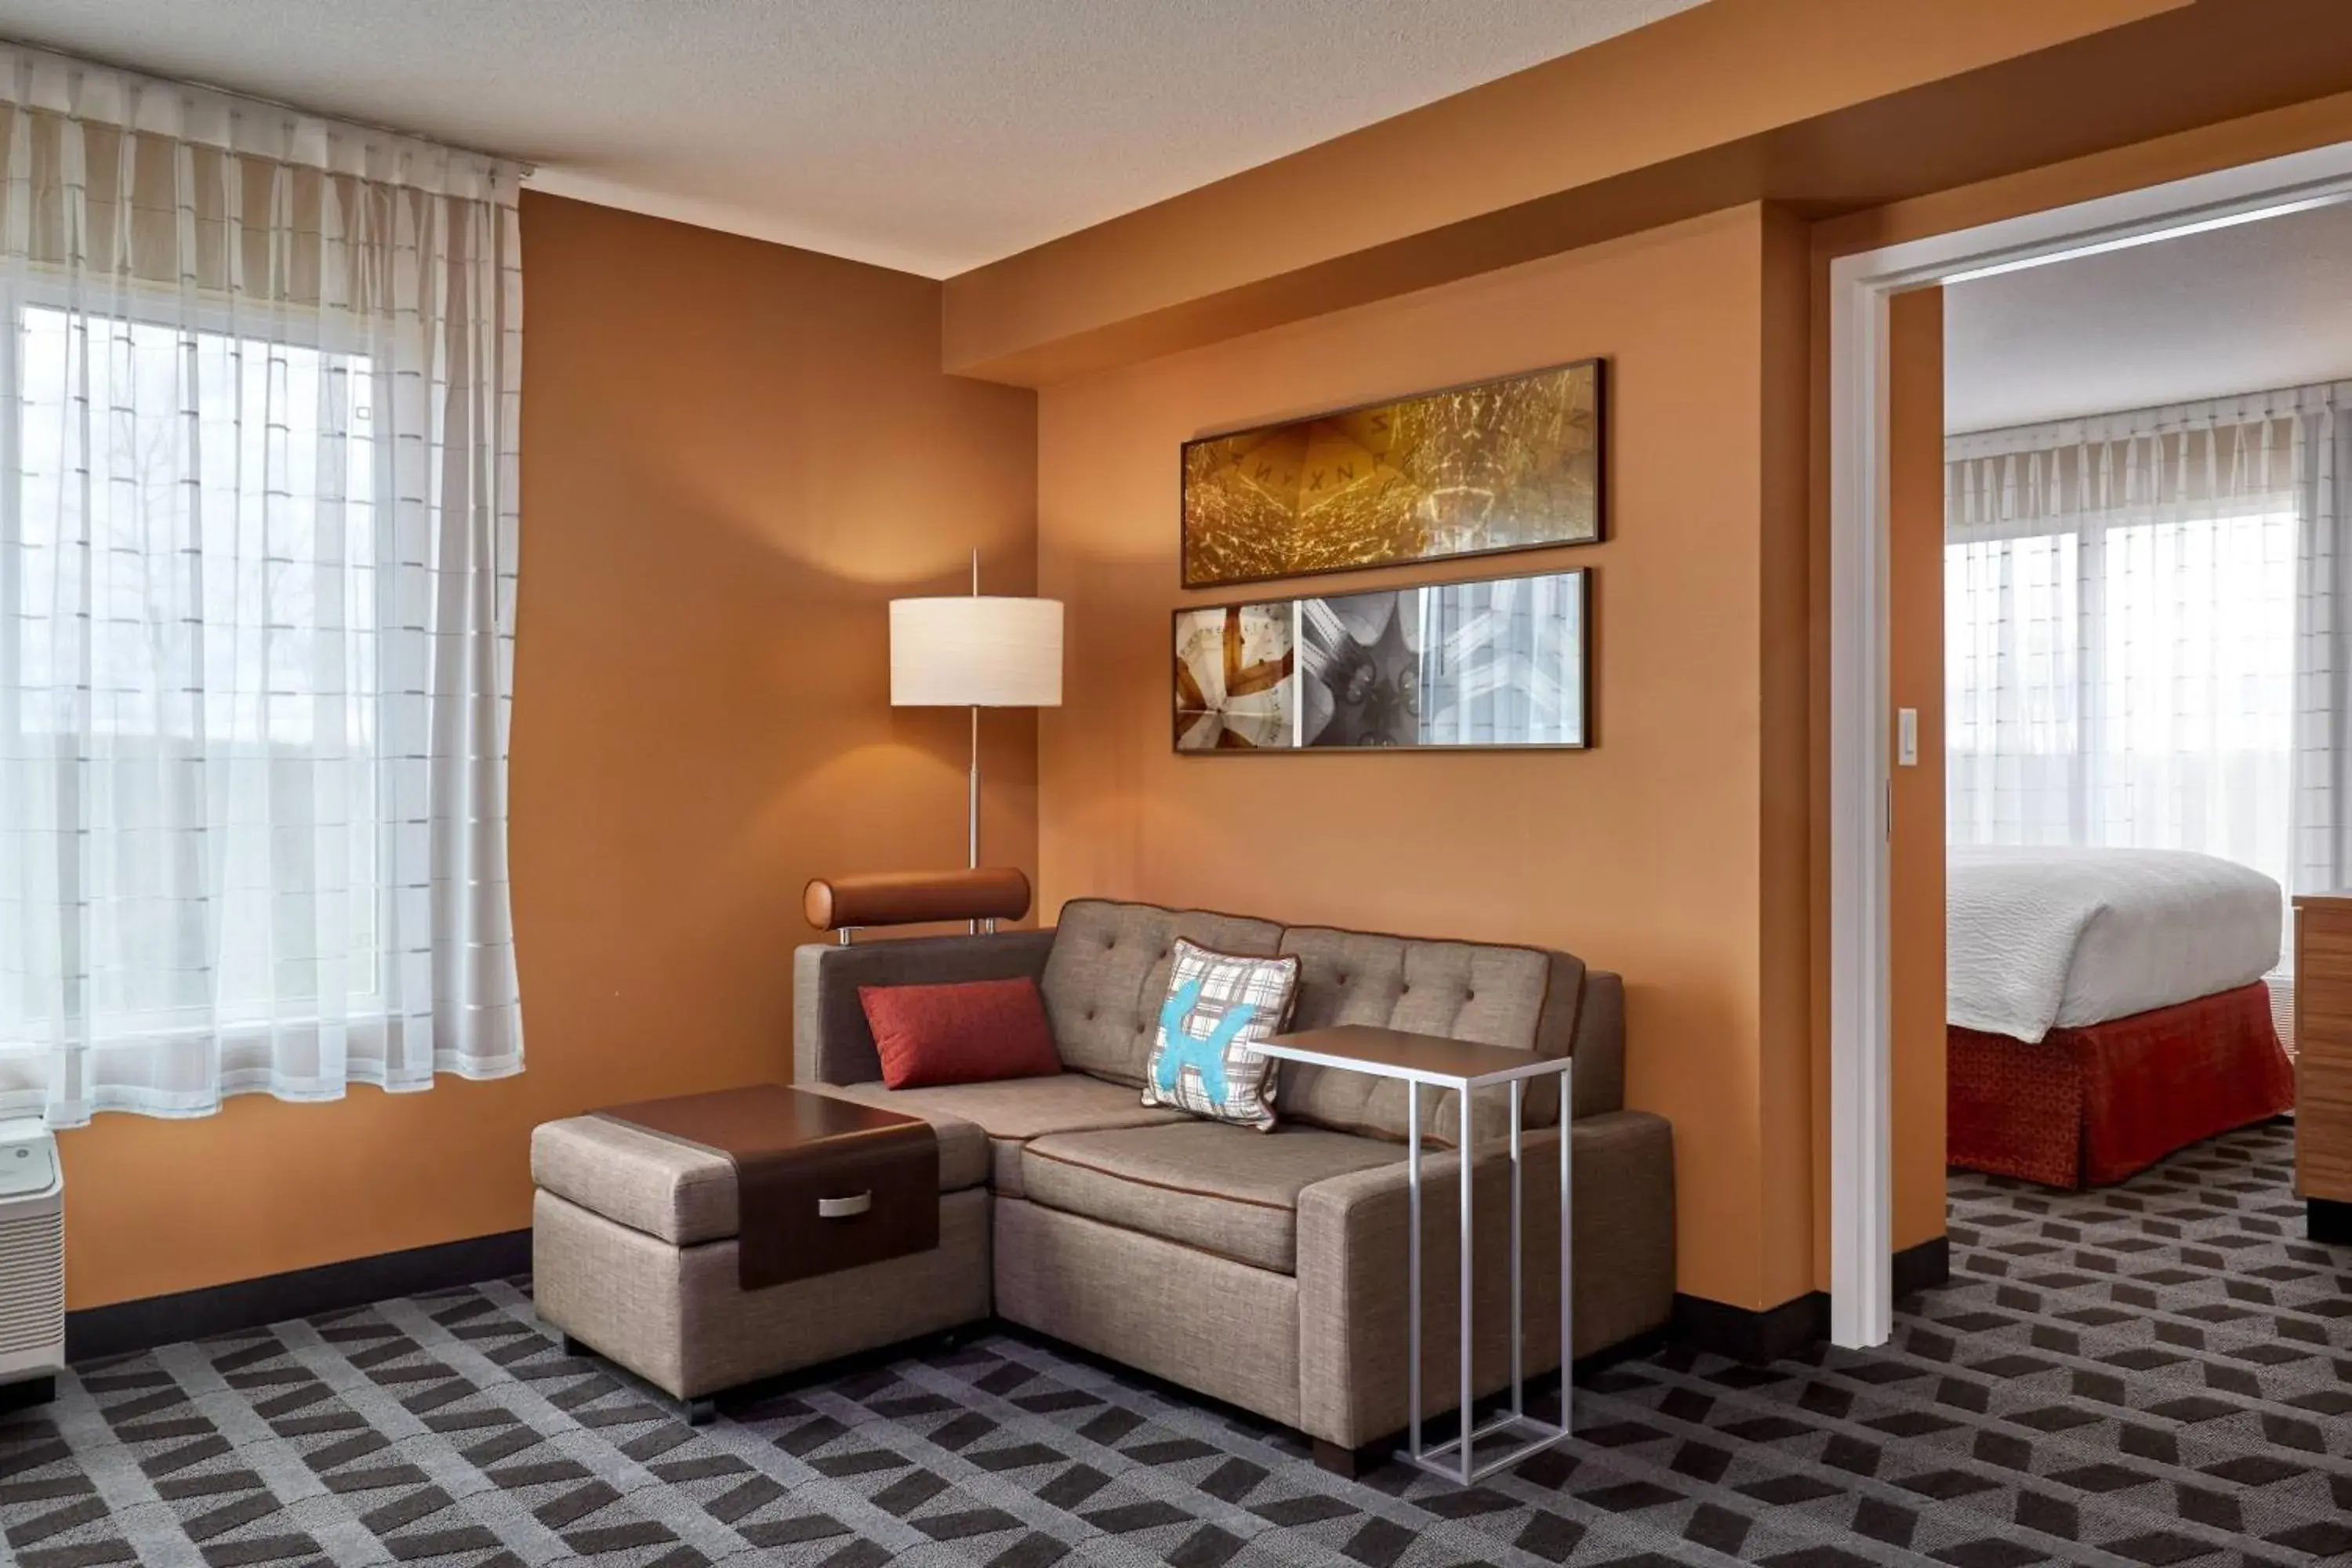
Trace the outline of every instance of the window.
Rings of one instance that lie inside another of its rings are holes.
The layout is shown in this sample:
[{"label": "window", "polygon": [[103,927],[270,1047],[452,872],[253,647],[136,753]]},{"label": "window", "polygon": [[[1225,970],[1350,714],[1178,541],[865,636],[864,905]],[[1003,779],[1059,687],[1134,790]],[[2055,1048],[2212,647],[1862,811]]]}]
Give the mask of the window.
[{"label": "window", "polygon": [[0,75],[13,177],[0,184],[0,1112],[71,1128],[105,1110],[202,1116],[236,1092],[331,1100],[357,1082],[405,1090],[521,1071],[524,1053],[506,859],[506,787],[517,586],[522,292],[516,168],[499,160],[29,50]]},{"label": "window", "polygon": [[2297,517],[2290,497],[2271,496],[2198,508],[2204,515],[2154,516],[2131,510],[2074,516],[2063,530],[1948,542],[1945,555],[1949,835],[1954,843],[2070,844],[2188,848],[2239,860],[2290,886],[2290,819],[2294,785]]},{"label": "window", "polygon": [[58,940],[82,944],[78,976],[55,988],[28,984],[22,965],[0,970],[0,1026],[19,1039],[72,1031],[102,1042],[319,1017],[323,994],[339,1016],[381,1009],[378,931],[383,911],[379,624],[383,612],[377,529],[376,377],[369,357],[257,334],[23,302],[15,310],[7,366],[15,389],[17,479],[8,507],[13,626],[7,643],[11,787],[42,793],[85,827],[77,854],[55,843],[56,895],[83,913]]}]

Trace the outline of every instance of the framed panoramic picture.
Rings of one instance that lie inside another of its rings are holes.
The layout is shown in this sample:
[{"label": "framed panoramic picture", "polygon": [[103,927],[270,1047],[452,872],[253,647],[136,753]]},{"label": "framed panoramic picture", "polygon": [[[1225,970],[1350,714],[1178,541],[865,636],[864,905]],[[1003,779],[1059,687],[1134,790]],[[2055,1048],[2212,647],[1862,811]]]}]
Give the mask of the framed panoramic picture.
[{"label": "framed panoramic picture", "polygon": [[1181,448],[1182,584],[1191,589],[1360,568],[1598,542],[1603,537],[1603,361],[1592,360],[1190,442]]},{"label": "framed panoramic picture", "polygon": [[1591,571],[1579,570],[1363,593],[1181,609],[1173,612],[1174,748],[1181,752],[1224,753],[1410,748],[1584,748],[1591,743],[1589,705]]}]

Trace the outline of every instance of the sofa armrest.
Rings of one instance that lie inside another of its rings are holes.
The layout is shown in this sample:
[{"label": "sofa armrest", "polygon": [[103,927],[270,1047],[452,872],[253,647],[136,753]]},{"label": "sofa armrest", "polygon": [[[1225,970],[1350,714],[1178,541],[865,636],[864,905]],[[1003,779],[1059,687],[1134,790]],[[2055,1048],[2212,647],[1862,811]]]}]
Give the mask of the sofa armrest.
[{"label": "sofa armrest", "polygon": [[1624,986],[1621,974],[1603,971],[1587,971],[1574,1030],[1573,1117],[1578,1120],[1623,1110],[1624,1046]]},{"label": "sofa armrest", "polygon": [[[1401,1431],[1406,1423],[1408,1180],[1401,1163],[1322,1181],[1302,1191],[1297,1215],[1297,1272],[1300,1307],[1301,1427],[1315,1437],[1353,1448]],[[1644,1112],[1618,1112],[1580,1118],[1572,1124],[1575,1355],[1585,1356],[1667,1323],[1674,1292],[1675,1228],[1672,1132],[1667,1121]],[[1459,1156],[1450,1152],[1423,1158],[1423,1410],[1430,1415],[1454,1407],[1457,1382]],[[1508,1144],[1491,1141],[1474,1149],[1474,1381],[1480,1394],[1502,1388],[1508,1380]],[[1530,1376],[1558,1366],[1558,1130],[1553,1127],[1526,1136],[1523,1263],[1524,1373]]]},{"label": "sofa armrest", "polygon": [[1048,928],[972,936],[891,939],[848,944],[808,943],[796,948],[794,958],[793,1078],[795,1082],[845,1084],[875,1081],[882,1076],[874,1041],[857,994],[859,986],[939,984],[1042,975],[1055,931]]}]

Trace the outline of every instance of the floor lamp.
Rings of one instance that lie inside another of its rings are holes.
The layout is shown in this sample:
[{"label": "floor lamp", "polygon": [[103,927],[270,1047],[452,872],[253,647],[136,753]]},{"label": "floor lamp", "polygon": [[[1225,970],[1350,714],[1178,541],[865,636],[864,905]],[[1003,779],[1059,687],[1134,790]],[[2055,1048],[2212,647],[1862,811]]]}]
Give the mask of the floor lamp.
[{"label": "floor lamp", "polygon": [[980,867],[980,711],[984,707],[1058,707],[1061,702],[1063,605],[1054,599],[981,595],[978,552],[973,552],[970,596],[897,599],[890,603],[891,702],[895,706],[967,707],[971,714],[971,749],[968,784],[968,864]]}]

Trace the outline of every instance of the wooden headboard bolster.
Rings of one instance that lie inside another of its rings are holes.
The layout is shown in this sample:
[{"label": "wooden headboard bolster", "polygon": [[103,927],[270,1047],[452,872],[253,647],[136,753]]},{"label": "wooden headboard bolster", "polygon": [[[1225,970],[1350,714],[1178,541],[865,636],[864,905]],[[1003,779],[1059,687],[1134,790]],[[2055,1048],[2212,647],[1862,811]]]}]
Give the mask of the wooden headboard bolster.
[{"label": "wooden headboard bolster", "polygon": [[1026,874],[1013,867],[940,871],[877,873],[812,879],[804,889],[803,906],[808,923],[819,930],[838,931],[858,928],[968,921],[1018,920],[1029,911],[1032,892]]}]

